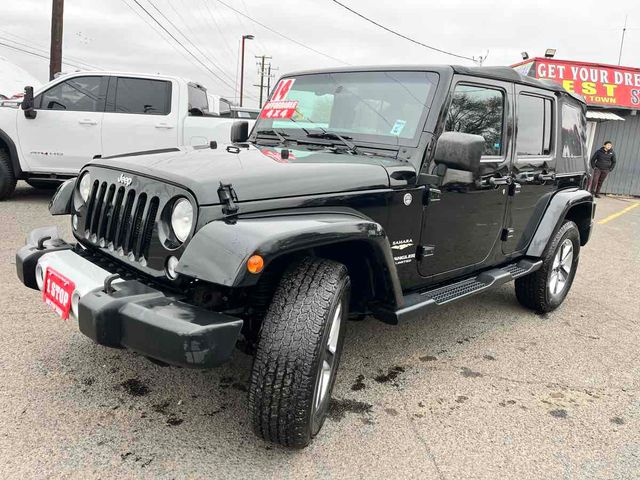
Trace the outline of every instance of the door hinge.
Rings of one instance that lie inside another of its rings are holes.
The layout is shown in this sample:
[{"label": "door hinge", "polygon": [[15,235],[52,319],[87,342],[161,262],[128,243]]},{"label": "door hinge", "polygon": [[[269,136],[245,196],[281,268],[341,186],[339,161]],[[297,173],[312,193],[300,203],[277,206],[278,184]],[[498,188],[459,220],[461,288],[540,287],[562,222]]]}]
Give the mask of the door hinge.
[{"label": "door hinge", "polygon": [[239,208],[237,204],[238,199],[236,193],[231,184],[224,184],[220,181],[220,186],[218,189],[218,194],[220,201],[222,205],[222,210],[223,214],[228,215],[234,215],[238,212]]},{"label": "door hinge", "polygon": [[434,256],[435,252],[435,246],[431,245],[419,245],[416,250],[416,259],[419,261],[426,257]]},{"label": "door hinge", "polygon": [[501,239],[502,241],[506,241],[514,236],[514,229],[512,228],[505,228],[504,230],[503,228],[501,235]]},{"label": "door hinge", "polygon": [[440,190],[436,188],[428,188],[425,192],[425,204],[428,205],[435,202],[439,202],[441,198],[441,190]]}]

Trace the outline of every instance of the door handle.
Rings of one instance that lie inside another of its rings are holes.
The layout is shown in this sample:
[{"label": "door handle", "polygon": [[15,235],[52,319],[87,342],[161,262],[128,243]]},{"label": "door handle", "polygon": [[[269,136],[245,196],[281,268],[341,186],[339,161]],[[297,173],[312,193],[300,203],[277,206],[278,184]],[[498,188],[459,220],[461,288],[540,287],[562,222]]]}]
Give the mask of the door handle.
[{"label": "door handle", "polygon": [[508,176],[506,177],[491,177],[488,179],[488,183],[493,186],[506,185],[510,185],[513,181],[512,177]]},{"label": "door handle", "polygon": [[97,121],[89,119],[82,119],[84,120],[79,120],[78,123],[82,125],[97,125],[98,123]]},{"label": "door handle", "polygon": [[170,125],[166,123],[159,123],[155,125],[155,128],[162,129],[172,129],[174,128],[173,125]]}]

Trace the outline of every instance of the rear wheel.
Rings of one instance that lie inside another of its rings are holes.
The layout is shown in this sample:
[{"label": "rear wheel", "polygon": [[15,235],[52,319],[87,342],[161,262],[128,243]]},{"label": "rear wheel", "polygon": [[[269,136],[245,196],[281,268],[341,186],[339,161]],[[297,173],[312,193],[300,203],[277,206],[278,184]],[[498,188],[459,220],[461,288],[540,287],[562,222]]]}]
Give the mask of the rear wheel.
[{"label": "rear wheel", "polygon": [[319,431],[326,417],[343,345],[344,329],[348,314],[350,281],[346,268],[342,264],[329,260],[307,258],[285,271],[264,319],[250,381],[249,405],[254,431],[265,440],[291,447],[305,447]]},{"label": "rear wheel", "polygon": [[9,155],[6,150],[0,150],[0,201],[10,197],[14,191],[17,183]]},{"label": "rear wheel", "polygon": [[540,313],[552,311],[564,301],[572,285],[578,265],[580,246],[580,238],[578,229],[575,223],[571,221],[566,221],[551,240],[549,247],[543,257],[543,264],[540,269],[524,277],[515,280],[516,296],[521,304]]}]

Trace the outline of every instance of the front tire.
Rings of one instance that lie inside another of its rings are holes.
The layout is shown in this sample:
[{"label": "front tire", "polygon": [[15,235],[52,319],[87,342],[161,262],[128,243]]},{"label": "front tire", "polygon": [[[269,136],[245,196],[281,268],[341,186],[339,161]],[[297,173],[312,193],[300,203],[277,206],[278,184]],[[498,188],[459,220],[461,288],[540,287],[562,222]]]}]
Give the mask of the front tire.
[{"label": "front tire", "polygon": [[0,149],[0,201],[10,197],[13,193],[15,189],[17,181],[15,177],[10,158],[6,150]]},{"label": "front tire", "polygon": [[579,231],[575,223],[571,221],[565,221],[561,227],[552,239],[542,259],[544,265],[538,270],[528,275],[515,280],[515,288],[517,299],[522,305],[539,313],[547,313],[559,307],[566,297],[572,285],[578,265],[580,248],[580,238]]},{"label": "front tire", "polygon": [[334,261],[314,258],[306,258],[299,263],[289,268],[283,276],[264,319],[250,380],[249,405],[254,431],[265,440],[286,446],[300,448],[306,446],[319,431],[326,417],[344,340],[344,327],[347,321],[350,289],[350,281],[346,267]]}]

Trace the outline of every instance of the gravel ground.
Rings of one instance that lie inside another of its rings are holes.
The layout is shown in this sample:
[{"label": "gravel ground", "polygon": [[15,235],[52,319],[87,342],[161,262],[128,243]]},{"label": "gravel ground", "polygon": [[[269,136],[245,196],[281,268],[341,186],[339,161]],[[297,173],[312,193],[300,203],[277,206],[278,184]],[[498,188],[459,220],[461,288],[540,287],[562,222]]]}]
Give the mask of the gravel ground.
[{"label": "gravel ground", "polygon": [[[561,309],[541,317],[518,306],[511,285],[444,308],[424,320],[392,327],[371,319],[350,323],[330,417],[319,437],[305,450],[293,451],[270,445],[252,436],[245,405],[251,359],[238,351],[230,364],[211,372],[158,367],[131,352],[98,347],[79,333],[75,324],[54,319],[42,303],[38,293],[23,287],[16,277],[14,255],[30,228],[56,223],[68,232],[67,217],[49,217],[47,207],[49,196],[21,183],[13,199],[0,203],[0,370],[0,478],[317,478],[526,479],[537,478],[640,479],[640,302],[637,295],[640,282],[640,207],[597,227],[590,243],[582,252],[580,266],[572,291]],[[603,197],[598,203],[598,220],[629,206],[631,201]]]}]

